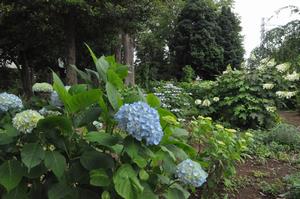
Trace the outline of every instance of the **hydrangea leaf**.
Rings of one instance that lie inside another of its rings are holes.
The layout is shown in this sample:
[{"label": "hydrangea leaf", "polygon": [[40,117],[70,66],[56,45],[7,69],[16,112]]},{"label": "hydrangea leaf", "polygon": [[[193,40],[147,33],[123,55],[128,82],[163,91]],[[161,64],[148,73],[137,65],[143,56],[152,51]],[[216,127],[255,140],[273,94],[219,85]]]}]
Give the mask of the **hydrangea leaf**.
[{"label": "hydrangea leaf", "polygon": [[65,157],[58,152],[56,151],[47,151],[45,155],[45,166],[49,169],[51,169],[57,178],[60,178],[63,174],[66,167],[67,166]]},{"label": "hydrangea leaf", "polygon": [[28,143],[30,144],[25,144],[21,152],[21,154],[22,162],[27,166],[28,170],[29,170],[34,167],[40,164],[43,159],[44,161],[45,153],[45,152],[41,146],[37,143]]},{"label": "hydrangea leaf", "polygon": [[4,186],[8,192],[15,188],[20,182],[25,172],[23,167],[22,167],[20,162],[16,160],[9,160],[5,162],[0,166],[0,184]]},{"label": "hydrangea leaf", "polygon": [[118,110],[120,106],[121,106],[123,102],[122,103],[122,99],[119,92],[117,90],[114,85],[109,82],[107,82],[106,85],[106,90],[108,99],[111,105],[114,109],[114,110]]},{"label": "hydrangea leaf", "polygon": [[76,192],[70,187],[63,183],[58,183],[53,185],[52,186],[48,192],[48,198],[51,199],[60,199],[73,197],[76,198]]},{"label": "hydrangea leaf", "polygon": [[39,121],[38,126],[38,128],[43,129],[43,130],[48,132],[50,129],[50,131],[56,128],[60,129],[62,133],[66,135],[71,134],[73,130],[72,128],[72,124],[70,120],[66,117],[62,116],[50,116],[46,118]]},{"label": "hydrangea leaf", "polygon": [[139,199],[144,189],[143,187],[138,180],[136,172],[133,169],[130,164],[123,164],[117,171],[114,175],[113,180],[115,187],[116,192],[121,196],[126,199]]},{"label": "hydrangea leaf", "polygon": [[107,133],[101,132],[89,132],[85,137],[86,140],[91,142],[95,142],[101,145],[109,147],[113,146],[117,144],[119,140],[118,138]]},{"label": "hydrangea leaf", "polygon": [[80,161],[83,167],[88,170],[92,170],[102,168],[113,168],[114,166],[114,161],[112,157],[104,153],[103,153],[96,151],[85,151],[82,155],[81,154]]},{"label": "hydrangea leaf", "polygon": [[95,186],[104,187],[108,186],[110,183],[110,177],[109,177],[104,169],[98,169],[94,170],[91,170],[89,174],[90,174],[90,184]]},{"label": "hydrangea leaf", "polygon": [[156,108],[160,107],[161,103],[158,97],[157,98],[154,94],[150,93],[152,94],[148,94],[147,97],[147,102],[151,107]]}]

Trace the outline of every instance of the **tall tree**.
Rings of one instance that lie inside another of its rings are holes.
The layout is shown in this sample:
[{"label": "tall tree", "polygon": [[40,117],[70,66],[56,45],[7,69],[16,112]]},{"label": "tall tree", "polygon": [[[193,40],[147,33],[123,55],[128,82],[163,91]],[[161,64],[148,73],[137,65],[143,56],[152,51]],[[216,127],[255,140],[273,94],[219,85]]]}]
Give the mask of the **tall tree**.
[{"label": "tall tree", "polygon": [[240,67],[240,66],[243,61],[244,52],[245,52],[243,47],[242,40],[243,39],[240,33],[242,29],[241,30],[240,22],[236,15],[232,12],[230,7],[225,7],[224,5],[221,9],[221,12],[218,17],[218,24],[220,28],[220,33],[218,34],[217,41],[220,46],[222,46],[224,53],[223,55],[224,57],[222,65],[224,70],[226,69],[227,65],[231,64],[230,65],[234,68],[236,68]]},{"label": "tall tree", "polygon": [[217,42],[217,36],[220,31],[217,21],[217,9],[213,1],[209,0],[189,0],[179,16],[172,45],[172,52],[179,72],[185,65],[191,65],[199,76],[205,79],[212,79],[223,71],[223,49]]}]

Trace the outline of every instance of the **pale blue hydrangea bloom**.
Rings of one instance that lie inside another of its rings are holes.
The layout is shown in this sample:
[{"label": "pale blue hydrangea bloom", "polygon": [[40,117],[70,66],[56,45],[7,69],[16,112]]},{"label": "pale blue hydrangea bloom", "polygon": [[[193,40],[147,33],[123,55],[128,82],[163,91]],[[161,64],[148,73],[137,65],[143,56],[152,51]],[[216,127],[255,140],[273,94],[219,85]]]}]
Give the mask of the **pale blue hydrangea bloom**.
[{"label": "pale blue hydrangea bloom", "polygon": [[200,187],[202,184],[206,182],[206,177],[207,179],[208,175],[202,168],[200,164],[189,159],[182,161],[181,163],[177,165],[176,174],[179,180],[185,184],[194,186],[195,187]]},{"label": "pale blue hydrangea bloom", "polygon": [[146,145],[158,145],[161,140],[163,136],[163,132],[160,123],[158,112],[147,104],[143,102],[136,102],[132,104],[127,104],[123,105],[117,113],[116,112],[115,118],[119,123],[119,127],[127,132],[135,138],[140,141],[143,139],[146,140]]},{"label": "pale blue hydrangea bloom", "polygon": [[[61,107],[63,106],[63,102],[61,101],[57,92],[55,91],[54,90],[51,94],[50,99],[50,104],[57,107]],[[68,92],[71,87],[72,86],[70,86],[65,86],[65,88]]]},{"label": "pale blue hydrangea bloom", "polygon": [[62,107],[63,105],[63,104],[58,95],[56,91],[54,91],[51,93],[50,100],[50,104],[57,107]]},{"label": "pale blue hydrangea bloom", "polygon": [[21,99],[17,96],[12,94],[9,94],[5,92],[4,92],[0,94],[0,112],[5,112],[12,109],[16,109],[19,110],[23,108],[23,104]]},{"label": "pale blue hydrangea bloom", "polygon": [[18,113],[17,113],[13,119],[13,126],[19,131],[25,133],[31,133],[34,128],[36,128],[37,124],[39,120],[45,118],[36,111],[32,110],[25,110],[25,111]]},{"label": "pale blue hydrangea bloom", "polygon": [[47,116],[58,116],[62,114],[58,111],[54,111],[46,109],[48,108],[43,107],[43,108],[39,110],[39,112],[41,115],[46,117]]}]

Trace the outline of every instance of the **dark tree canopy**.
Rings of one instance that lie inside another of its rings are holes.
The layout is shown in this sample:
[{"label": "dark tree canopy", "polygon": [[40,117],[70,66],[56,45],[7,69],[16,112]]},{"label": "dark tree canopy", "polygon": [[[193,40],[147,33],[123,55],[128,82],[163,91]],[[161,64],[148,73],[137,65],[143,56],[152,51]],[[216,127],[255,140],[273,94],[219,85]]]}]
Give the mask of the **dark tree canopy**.
[{"label": "dark tree canopy", "polygon": [[204,78],[209,79],[222,72],[219,67],[220,67],[223,61],[223,48],[217,44],[217,36],[220,31],[220,27],[218,26],[217,19],[218,18],[216,9],[211,1],[203,0],[190,0],[183,9],[179,17],[173,42],[172,48],[176,64],[181,68],[187,65],[191,65],[195,69],[196,73]]},{"label": "dark tree canopy", "polygon": [[224,56],[222,66],[225,67],[230,64],[233,68],[239,68],[241,64],[243,61],[244,52],[245,52],[243,47],[242,40],[243,39],[240,33],[241,31],[240,22],[236,15],[231,11],[231,8],[227,7],[222,7],[221,12],[218,18],[218,25],[220,26],[221,30],[220,34],[218,36],[217,41],[219,45],[223,48],[224,52]]}]

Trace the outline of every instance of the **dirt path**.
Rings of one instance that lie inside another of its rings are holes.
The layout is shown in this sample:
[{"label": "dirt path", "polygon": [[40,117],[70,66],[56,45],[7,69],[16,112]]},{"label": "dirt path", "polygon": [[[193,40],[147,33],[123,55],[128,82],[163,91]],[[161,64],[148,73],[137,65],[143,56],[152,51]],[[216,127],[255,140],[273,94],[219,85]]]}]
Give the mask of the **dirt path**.
[{"label": "dirt path", "polygon": [[300,127],[300,114],[298,112],[292,111],[283,111],[285,112],[281,112],[279,113],[283,121],[290,124],[294,125],[298,127]]}]

